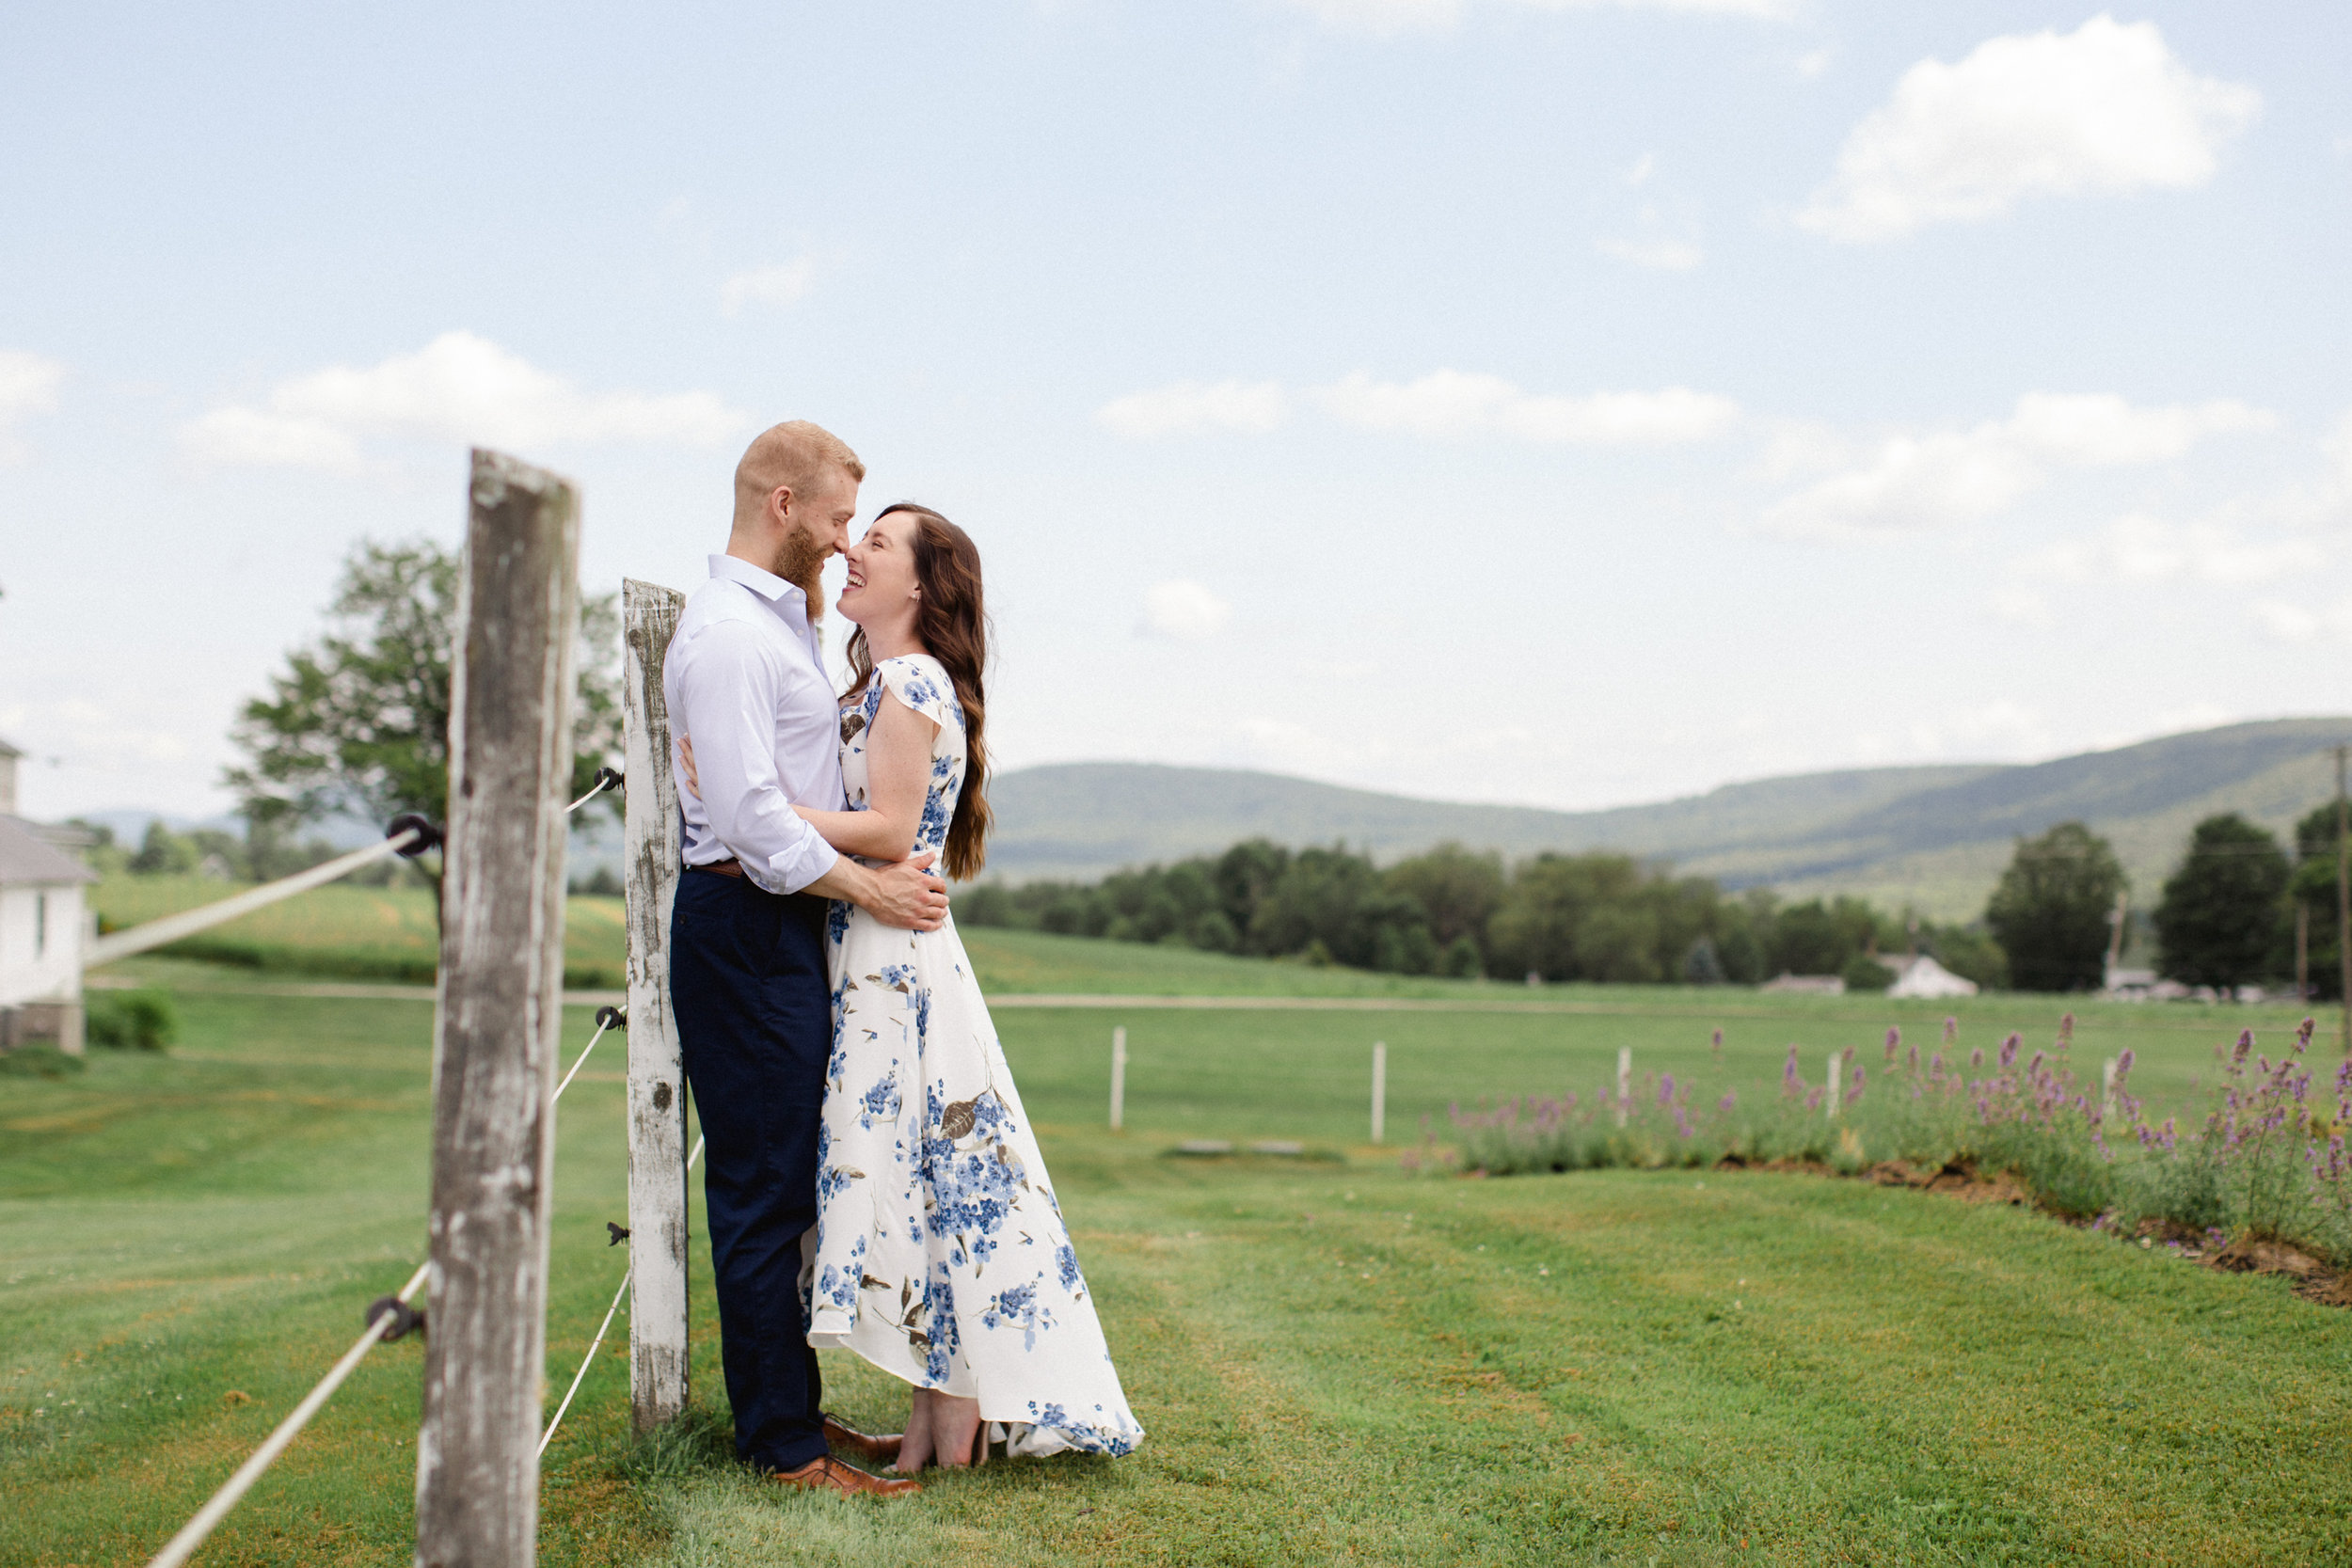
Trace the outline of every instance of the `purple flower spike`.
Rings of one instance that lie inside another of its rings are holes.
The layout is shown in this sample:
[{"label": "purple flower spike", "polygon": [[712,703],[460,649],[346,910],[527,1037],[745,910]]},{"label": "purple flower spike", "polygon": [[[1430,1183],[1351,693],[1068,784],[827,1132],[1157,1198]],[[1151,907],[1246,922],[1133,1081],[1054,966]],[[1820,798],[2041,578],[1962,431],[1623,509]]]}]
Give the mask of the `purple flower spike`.
[{"label": "purple flower spike", "polygon": [[1674,1099],[1675,1089],[1675,1081],[1672,1073],[1661,1075],[1657,1095],[1658,1103],[1662,1106],[1671,1104]]},{"label": "purple flower spike", "polygon": [[1736,1108],[1736,1094],[1732,1092],[1726,1092],[1722,1098],[1718,1105],[1719,1112],[1727,1114]]},{"label": "purple flower spike", "polygon": [[2117,1058],[2116,1077],[2119,1083],[2131,1069],[2136,1059],[2136,1053],[2130,1048],[2125,1048]]},{"label": "purple flower spike", "polygon": [[1724,1047],[1724,1031],[1719,1027],[1712,1031],[1710,1042],[1710,1049],[1719,1053]]},{"label": "purple flower spike", "polygon": [[2012,1032],[2003,1040],[1998,1053],[1998,1064],[2002,1069],[2007,1070],[2014,1066],[2018,1052],[2022,1045],[2022,1035]]},{"label": "purple flower spike", "polygon": [[1971,1051],[1970,1063],[1972,1070],[1982,1069],[1984,1062],[1984,1054],[1980,1047]]},{"label": "purple flower spike", "polygon": [[1947,1016],[1943,1024],[1943,1043],[1948,1046],[1956,1042],[1958,1025],[1956,1016]]},{"label": "purple flower spike", "polygon": [[2232,1059],[2233,1065],[2241,1067],[2255,1044],[2253,1031],[2249,1028],[2242,1031],[2238,1038]]}]

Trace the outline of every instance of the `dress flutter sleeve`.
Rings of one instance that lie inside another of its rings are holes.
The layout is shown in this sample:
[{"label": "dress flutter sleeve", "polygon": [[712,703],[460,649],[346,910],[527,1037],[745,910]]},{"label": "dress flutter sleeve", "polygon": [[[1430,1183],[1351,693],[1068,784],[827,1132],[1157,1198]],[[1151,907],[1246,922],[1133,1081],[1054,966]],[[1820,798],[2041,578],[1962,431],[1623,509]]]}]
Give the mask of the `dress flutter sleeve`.
[{"label": "dress flutter sleeve", "polygon": [[923,655],[907,655],[882,660],[875,670],[888,690],[907,707],[940,725],[943,732],[961,733],[963,719],[951,679],[938,660]]}]

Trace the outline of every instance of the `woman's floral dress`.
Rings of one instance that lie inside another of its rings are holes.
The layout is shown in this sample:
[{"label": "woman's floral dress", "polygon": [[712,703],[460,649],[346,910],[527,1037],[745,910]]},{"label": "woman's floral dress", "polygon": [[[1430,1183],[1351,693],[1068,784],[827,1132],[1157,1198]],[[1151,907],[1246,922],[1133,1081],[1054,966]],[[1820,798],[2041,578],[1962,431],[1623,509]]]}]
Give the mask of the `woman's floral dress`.
[{"label": "woman's floral dress", "polygon": [[[810,1344],[850,1349],[912,1385],[978,1399],[983,1419],[1003,1429],[1009,1453],[1047,1454],[1070,1449],[1118,1455],[1133,1450],[1144,1434],[1127,1406],[1042,1160],[952,918],[935,933],[885,927],[866,911],[836,901],[829,924],[834,1037],[818,1154],[819,1216],[810,1279]],[[842,710],[842,768],[852,810],[867,806],[866,740],[885,690],[939,727],[931,748],[931,778],[913,853],[941,851],[966,768],[962,715],[946,669],[926,655],[882,660],[859,702]]]}]

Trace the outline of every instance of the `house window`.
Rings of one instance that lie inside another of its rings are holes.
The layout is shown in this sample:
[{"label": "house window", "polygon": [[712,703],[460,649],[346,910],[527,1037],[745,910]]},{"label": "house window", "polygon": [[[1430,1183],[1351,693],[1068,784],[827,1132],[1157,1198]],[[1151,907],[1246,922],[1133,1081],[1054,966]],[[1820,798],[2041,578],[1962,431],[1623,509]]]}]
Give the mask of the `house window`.
[{"label": "house window", "polygon": [[45,953],[46,941],[47,909],[45,893],[37,893],[35,904],[35,955],[38,958]]}]

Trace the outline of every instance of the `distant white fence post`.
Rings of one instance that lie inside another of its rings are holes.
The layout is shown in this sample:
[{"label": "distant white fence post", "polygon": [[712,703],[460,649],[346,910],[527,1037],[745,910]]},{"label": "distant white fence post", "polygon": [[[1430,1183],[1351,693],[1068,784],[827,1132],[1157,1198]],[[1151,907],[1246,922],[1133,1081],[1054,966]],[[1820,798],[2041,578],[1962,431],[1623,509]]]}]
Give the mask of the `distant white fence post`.
[{"label": "distant white fence post", "polygon": [[1115,1132],[1123,1130],[1123,1105],[1125,1070],[1127,1063],[1126,1028],[1118,1025],[1113,1032],[1109,1126]]},{"label": "distant white fence post", "polygon": [[1384,1042],[1375,1042],[1373,1051],[1371,1124],[1371,1139],[1376,1145],[1384,1142],[1387,1064],[1387,1048]]},{"label": "distant white fence post", "polygon": [[642,1433],[682,1414],[689,1398],[687,1101],[680,1047],[671,1006],[668,938],[681,864],[681,832],[662,681],[664,657],[684,604],[683,594],[657,584],[624,580],[625,876],[628,942],[628,1225],[630,1235],[630,1392],[633,1429]]},{"label": "distant white fence post", "polygon": [[1840,1114],[1842,1101],[1844,1052],[1834,1049],[1829,1055],[1825,1084],[1825,1115],[1834,1119]]},{"label": "distant white fence post", "polygon": [[2104,1061],[2102,1071],[2102,1125],[2111,1122],[2117,1115],[2117,1091],[2118,1059],[2110,1056]]},{"label": "distant white fence post", "polygon": [[1629,1048],[1620,1048],[1618,1053],[1616,1095],[1613,1117],[1615,1126],[1622,1128],[1628,1124],[1629,1113],[1631,1098],[1631,1053]]}]

